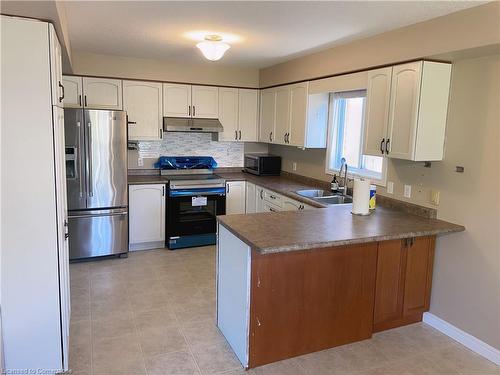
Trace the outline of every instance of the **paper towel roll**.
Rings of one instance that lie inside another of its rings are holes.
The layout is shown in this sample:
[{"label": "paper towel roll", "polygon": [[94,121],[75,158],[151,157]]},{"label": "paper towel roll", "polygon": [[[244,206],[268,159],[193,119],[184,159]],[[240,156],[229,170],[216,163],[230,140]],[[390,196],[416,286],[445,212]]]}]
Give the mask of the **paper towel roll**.
[{"label": "paper towel roll", "polygon": [[363,179],[355,179],[354,181],[353,194],[352,213],[359,215],[365,215],[369,214],[370,185],[370,181]]}]

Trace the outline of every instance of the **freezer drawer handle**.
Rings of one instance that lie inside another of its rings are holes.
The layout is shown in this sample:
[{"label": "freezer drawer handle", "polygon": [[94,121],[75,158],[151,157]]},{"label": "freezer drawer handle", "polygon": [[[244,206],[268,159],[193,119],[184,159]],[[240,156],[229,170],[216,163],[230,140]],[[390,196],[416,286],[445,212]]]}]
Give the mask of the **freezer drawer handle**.
[{"label": "freezer drawer handle", "polygon": [[80,218],[90,218],[97,217],[116,216],[126,216],[127,214],[127,212],[122,212],[118,213],[110,213],[91,215],[76,215],[68,217],[71,219]]}]

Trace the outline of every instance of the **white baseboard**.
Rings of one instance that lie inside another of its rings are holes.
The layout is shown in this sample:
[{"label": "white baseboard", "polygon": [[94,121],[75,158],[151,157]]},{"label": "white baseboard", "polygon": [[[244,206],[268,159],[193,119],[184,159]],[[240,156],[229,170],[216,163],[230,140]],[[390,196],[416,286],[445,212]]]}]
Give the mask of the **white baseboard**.
[{"label": "white baseboard", "polygon": [[430,313],[424,313],[423,322],[431,326],[446,335],[478,354],[492,362],[500,366],[500,350],[495,348],[475,337],[436,316]]}]

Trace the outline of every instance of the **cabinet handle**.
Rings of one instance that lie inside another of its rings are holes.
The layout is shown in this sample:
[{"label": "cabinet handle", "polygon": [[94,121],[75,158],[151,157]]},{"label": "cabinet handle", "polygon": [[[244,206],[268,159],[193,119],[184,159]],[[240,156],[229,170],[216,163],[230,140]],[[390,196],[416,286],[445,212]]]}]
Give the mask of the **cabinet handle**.
[{"label": "cabinet handle", "polygon": [[226,194],[229,194],[229,189],[230,191],[229,185],[230,184],[226,184]]},{"label": "cabinet handle", "polygon": [[84,106],[87,107],[87,97],[88,96],[84,95]]},{"label": "cabinet handle", "polygon": [[195,106],[193,106],[193,117],[197,116],[195,114]]},{"label": "cabinet handle", "polygon": [[239,139],[238,138],[238,133],[236,129],[235,131],[235,140]]},{"label": "cabinet handle", "polygon": [[284,143],[286,143],[286,132],[284,135]]},{"label": "cabinet handle", "polygon": [[82,96],[80,95],[78,95],[78,105],[81,106],[82,104]]},{"label": "cabinet handle", "polygon": [[263,199],[263,190],[260,190],[260,198]]},{"label": "cabinet handle", "polygon": [[390,150],[390,139],[387,139],[385,146],[385,150],[386,154],[389,154]]},{"label": "cabinet handle", "polygon": [[162,196],[165,196],[165,187],[163,184],[162,189]]},{"label": "cabinet handle", "polygon": [[241,130],[239,130],[239,140],[241,140]]},{"label": "cabinet handle", "polygon": [[269,210],[272,212],[278,212],[276,210],[271,207],[269,207]]},{"label": "cabinet handle", "polygon": [[272,143],[272,136],[273,132],[270,132],[269,139]]},{"label": "cabinet handle", "polygon": [[59,97],[59,102],[63,102],[61,101],[63,100],[65,96],[65,92],[64,87],[61,83],[60,81],[58,84],[59,86],[62,90],[62,96]]},{"label": "cabinet handle", "polygon": [[287,133],[287,143],[291,143],[289,141],[290,133]]},{"label": "cabinet handle", "polygon": [[159,132],[160,140],[164,139],[163,138],[163,132],[161,128],[160,127]]},{"label": "cabinet handle", "polygon": [[191,106],[188,106],[188,115],[191,116]]},{"label": "cabinet handle", "polygon": [[380,150],[383,155],[384,153],[384,147],[385,139],[384,137],[381,141],[380,146]]}]

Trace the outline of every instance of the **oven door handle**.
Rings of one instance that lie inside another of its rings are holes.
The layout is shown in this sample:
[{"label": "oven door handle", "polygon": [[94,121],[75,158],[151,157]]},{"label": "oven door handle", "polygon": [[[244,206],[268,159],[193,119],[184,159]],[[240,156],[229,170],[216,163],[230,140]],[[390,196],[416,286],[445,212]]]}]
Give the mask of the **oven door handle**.
[{"label": "oven door handle", "polygon": [[193,196],[191,197],[200,196],[225,195],[226,189],[225,187],[216,187],[218,188],[195,189],[170,190],[169,193],[169,197],[186,197]]}]

